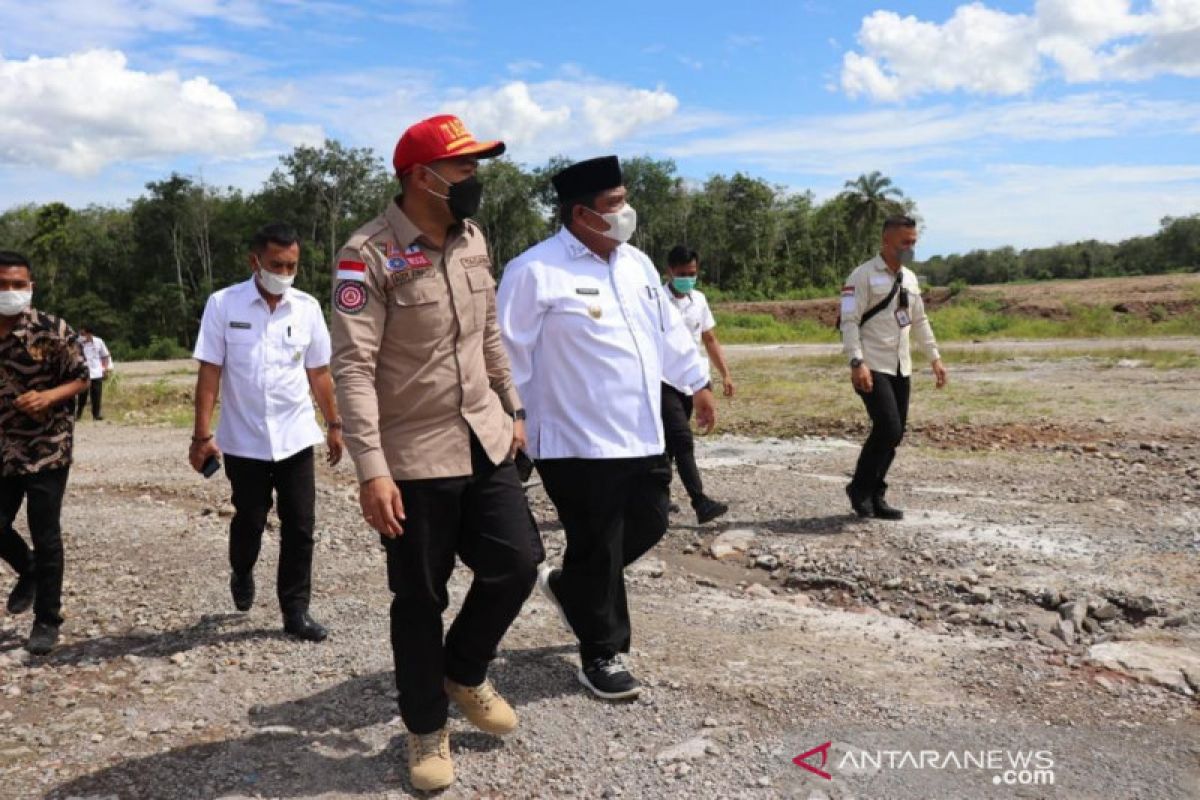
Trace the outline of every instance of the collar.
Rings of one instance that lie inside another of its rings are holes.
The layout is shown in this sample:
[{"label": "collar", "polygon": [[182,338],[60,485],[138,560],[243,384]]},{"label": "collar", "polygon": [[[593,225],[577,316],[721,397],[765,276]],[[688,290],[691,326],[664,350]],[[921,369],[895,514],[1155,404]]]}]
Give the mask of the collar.
[{"label": "collar", "polygon": [[903,274],[905,267],[902,263],[900,268],[896,273],[892,273],[886,262],[883,258],[881,254],[877,254],[872,260],[871,264],[876,271],[885,272],[892,276]]},{"label": "collar", "polygon": [[15,339],[23,342],[26,340],[31,322],[37,313],[34,308],[30,306],[18,314],[9,335]]},{"label": "collar", "polygon": [[[250,278],[242,284],[244,290],[249,296],[249,301],[252,305],[255,302],[260,303],[269,310],[269,307],[259,290],[256,279],[252,273]],[[276,306],[290,305],[292,289],[289,287],[280,298]]]},{"label": "collar", "polygon": [[568,254],[573,259],[578,259],[590,257],[601,263],[608,264],[613,263],[622,251],[624,244],[619,245],[612,252],[608,260],[603,259],[579,240],[566,226],[561,226],[556,236]]},{"label": "collar", "polygon": [[[406,248],[415,242],[431,249],[437,249],[421,241],[423,233],[402,210],[400,206],[401,195],[396,195],[388,205],[384,216],[396,243],[402,248]],[[454,242],[459,238],[467,235],[469,228],[465,222],[451,227],[448,231],[445,241],[445,250],[449,250]]]}]

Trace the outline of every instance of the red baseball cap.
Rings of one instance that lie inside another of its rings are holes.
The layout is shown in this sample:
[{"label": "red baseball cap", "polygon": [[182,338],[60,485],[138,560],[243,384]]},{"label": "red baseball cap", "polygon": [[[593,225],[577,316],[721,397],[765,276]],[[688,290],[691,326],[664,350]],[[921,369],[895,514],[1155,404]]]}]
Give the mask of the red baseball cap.
[{"label": "red baseball cap", "polygon": [[399,139],[394,152],[393,163],[397,175],[404,175],[418,165],[443,159],[465,156],[474,156],[478,158],[489,158],[501,155],[505,150],[505,144],[500,141],[478,142],[458,117],[451,115],[438,115],[421,121],[410,126]]}]

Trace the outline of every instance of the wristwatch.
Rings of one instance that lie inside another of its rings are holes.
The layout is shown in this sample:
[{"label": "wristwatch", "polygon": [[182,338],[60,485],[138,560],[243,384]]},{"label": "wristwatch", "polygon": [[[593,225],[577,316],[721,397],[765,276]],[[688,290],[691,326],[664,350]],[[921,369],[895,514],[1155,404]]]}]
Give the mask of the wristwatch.
[{"label": "wristwatch", "polygon": [[512,414],[514,421],[522,421],[526,420],[526,412],[524,408],[516,409]]},{"label": "wristwatch", "polygon": [[852,368],[856,368],[860,367],[864,363],[862,358],[854,358],[850,360],[849,365]]},{"label": "wristwatch", "polygon": [[342,429],[343,427],[343,422],[341,418],[338,418],[334,420],[326,423],[327,430]]}]

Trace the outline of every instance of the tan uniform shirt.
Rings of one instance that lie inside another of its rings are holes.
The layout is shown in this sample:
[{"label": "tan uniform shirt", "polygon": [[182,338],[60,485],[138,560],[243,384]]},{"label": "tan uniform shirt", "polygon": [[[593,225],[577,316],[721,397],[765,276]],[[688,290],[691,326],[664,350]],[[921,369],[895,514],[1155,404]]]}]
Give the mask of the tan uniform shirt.
[{"label": "tan uniform shirt", "polygon": [[907,291],[910,325],[902,326],[896,316],[901,294],[899,290],[887,306],[870,319],[865,326],[859,326],[862,315],[886,298],[891,290],[896,278],[880,255],[860,265],[852,272],[843,287],[841,297],[841,328],[844,353],[849,361],[861,357],[870,370],[893,375],[909,376],[912,371],[910,333],[915,337],[917,345],[932,361],[939,358],[936,341],[926,314],[915,274],[906,267],[902,267],[901,289]]},{"label": "tan uniform shirt", "polygon": [[332,319],[332,369],[344,425],[344,437],[360,482],[382,476],[410,480],[470,475],[472,471],[469,435],[473,431],[494,464],[505,460],[512,441],[512,411],[521,408],[496,321],[495,282],[485,240],[479,228],[469,221],[447,238],[444,252],[419,243],[420,232],[393,201],[385,213],[355,232],[337,258]]}]

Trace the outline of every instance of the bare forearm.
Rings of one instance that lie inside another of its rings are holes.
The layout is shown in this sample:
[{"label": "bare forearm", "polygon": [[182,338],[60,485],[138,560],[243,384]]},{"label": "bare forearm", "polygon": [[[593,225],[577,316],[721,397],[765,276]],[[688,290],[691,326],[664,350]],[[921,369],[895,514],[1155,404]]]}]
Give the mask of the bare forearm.
[{"label": "bare forearm", "polygon": [[705,346],[710,359],[715,366],[723,379],[728,379],[730,375],[727,363],[721,345],[717,339],[714,337],[705,342]]},{"label": "bare forearm", "polygon": [[58,386],[45,392],[46,399],[50,405],[55,405],[66,400],[73,398],[80,393],[88,389],[89,382],[84,380],[74,380]]},{"label": "bare forearm", "polygon": [[210,435],[212,418],[219,394],[220,378],[220,368],[205,363],[200,369],[197,380],[194,401],[194,437],[201,438]]},{"label": "bare forearm", "polygon": [[315,400],[324,420],[328,424],[339,419],[333,383],[330,371],[326,368],[320,371],[313,371],[309,373],[309,383]]}]

